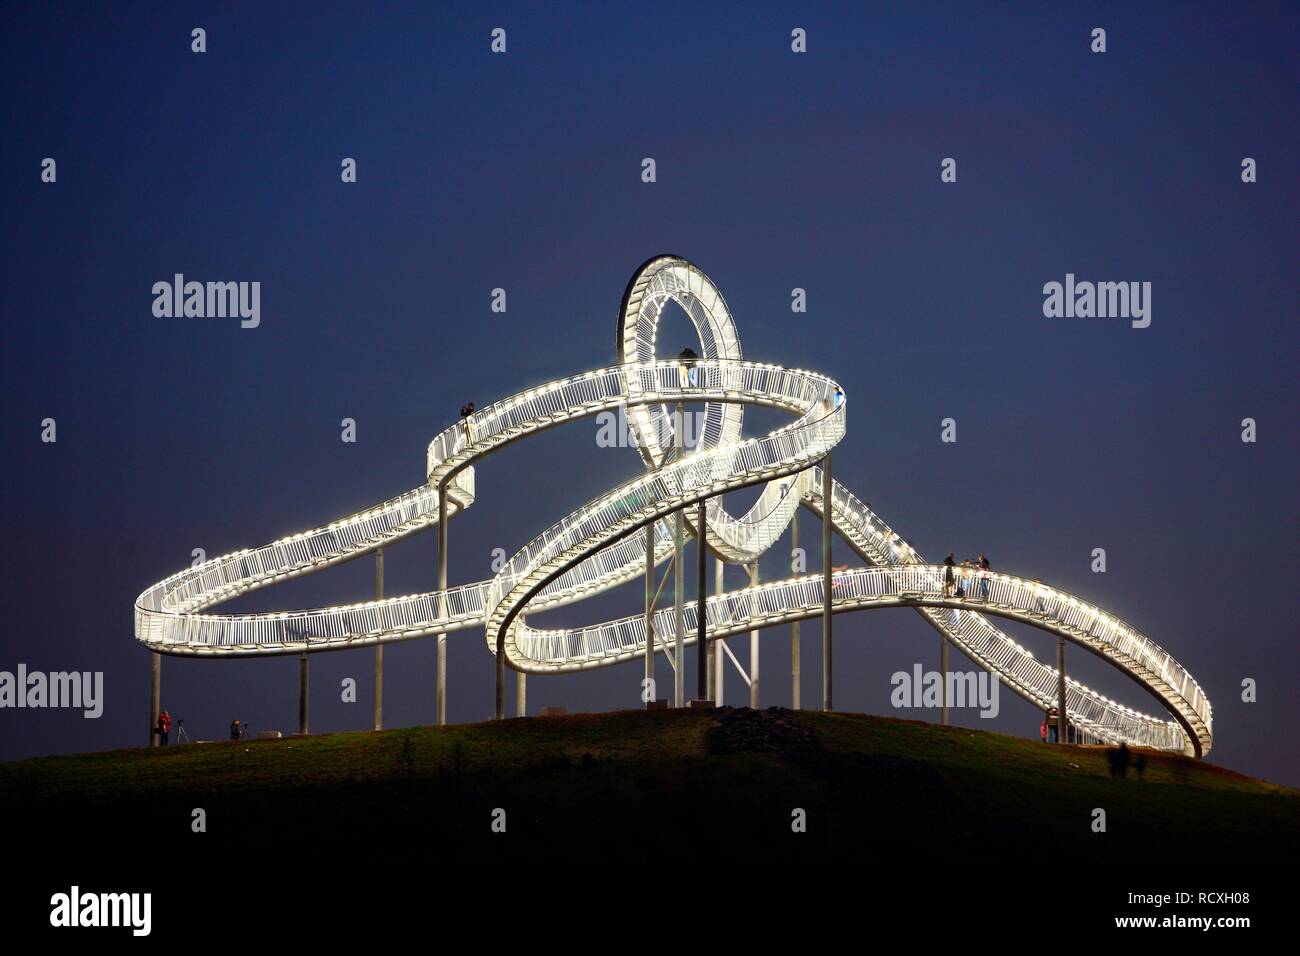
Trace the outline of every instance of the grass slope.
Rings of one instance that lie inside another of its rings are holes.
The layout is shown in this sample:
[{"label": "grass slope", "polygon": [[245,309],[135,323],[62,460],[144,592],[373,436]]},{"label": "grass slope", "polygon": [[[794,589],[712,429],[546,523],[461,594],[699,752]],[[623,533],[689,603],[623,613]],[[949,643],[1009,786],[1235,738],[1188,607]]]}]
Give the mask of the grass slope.
[{"label": "grass slope", "polygon": [[[729,709],[717,711],[620,712],[240,743],[221,743],[38,758],[0,765],[0,807],[30,835],[60,833],[75,819],[78,843],[104,848],[150,835],[167,841],[189,839],[192,808],[206,810],[208,846],[243,855],[266,840],[314,842],[373,840],[395,853],[428,853],[490,863],[661,862],[696,842],[760,862],[861,862],[889,857],[901,865],[1057,865],[1063,852],[1076,865],[1225,865],[1292,860],[1300,849],[1300,793],[1179,756],[1148,752],[1144,778],[1111,779],[1101,748],[1054,746],[1003,735],[865,715]],[[492,809],[506,809],[506,835],[491,832]],[[790,831],[795,807],[807,813],[807,833]],[[1106,833],[1091,829],[1096,807],[1106,812]]]}]

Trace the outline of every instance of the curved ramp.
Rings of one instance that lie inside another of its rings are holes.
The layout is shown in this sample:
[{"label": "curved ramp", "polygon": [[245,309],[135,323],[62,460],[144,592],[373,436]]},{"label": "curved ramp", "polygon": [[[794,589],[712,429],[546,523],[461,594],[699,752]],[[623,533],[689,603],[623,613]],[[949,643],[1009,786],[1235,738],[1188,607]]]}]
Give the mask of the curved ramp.
[{"label": "curved ramp", "polygon": [[[646,651],[642,615],[580,628],[549,631],[528,626],[527,615],[580,600],[641,576],[646,562],[646,534],[653,535],[656,564],[674,551],[666,518],[685,506],[706,500],[708,547],[732,563],[754,561],[778,540],[800,504],[823,515],[819,462],[845,435],[847,402],[839,385],[821,374],[744,361],[730,311],[716,287],[698,268],[677,256],[650,259],[635,274],[624,296],[618,335],[621,364],[555,381],[496,402],[438,434],[427,448],[427,484],[364,511],[261,547],[216,557],[163,580],[140,595],[135,606],[135,637],[164,654],[231,657],[337,650],[483,627],[489,648],[514,669],[534,673],[577,671],[632,660]],[[1212,746],[1212,711],[1200,687],[1169,653],[1130,626],[1066,592],[1008,574],[987,574],[988,599],[944,597],[941,567],[931,565],[864,503],[836,481],[830,509],[834,528],[869,566],[835,575],[832,611],[911,607],[975,661],[1040,709],[1056,701],[1057,672],[995,627],[989,617],[1018,621],[1069,639],[1115,665],[1157,697],[1175,719],[1163,720],[1126,707],[1066,677],[1071,722],[1098,739],[1204,755]],[[446,494],[449,518],[474,503],[474,464],[515,441],[582,418],[622,410],[648,472],[593,499],[525,544],[493,579],[436,591],[328,608],[238,615],[210,613],[208,609],[241,594],[355,558],[437,524],[440,492]],[[794,577],[709,598],[706,625],[710,639],[786,623],[822,613],[822,577]],[[659,321],[669,301],[679,304],[697,329],[703,352],[697,361],[658,360],[654,352]],[[679,402],[704,403],[704,425],[697,448],[683,448],[670,407]],[[744,408],[751,404],[792,414],[790,423],[760,437],[742,438]],[[735,518],[722,507],[721,493],[760,484],[764,488],[748,512]],[[695,642],[695,606],[686,607],[689,642]],[[673,633],[666,608],[655,630]]]}]

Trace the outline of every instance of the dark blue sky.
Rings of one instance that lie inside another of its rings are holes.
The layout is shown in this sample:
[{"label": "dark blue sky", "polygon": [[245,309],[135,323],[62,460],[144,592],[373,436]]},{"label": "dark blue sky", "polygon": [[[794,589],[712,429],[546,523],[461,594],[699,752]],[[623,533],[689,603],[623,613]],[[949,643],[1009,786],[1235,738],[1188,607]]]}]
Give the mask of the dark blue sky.
[{"label": "dark blue sky", "polygon": [[[823,371],[842,381],[851,403],[849,435],[835,456],[836,475],[932,558],[988,552],[995,567],[1051,582],[1105,606],[1175,653],[1214,701],[1216,763],[1300,785],[1293,550],[1296,534],[1297,106],[1293,4],[1176,5],[791,5],[491,6],[81,4],[9,6],[0,43],[4,88],[2,272],[5,623],[0,668],[104,670],[107,712],[96,722],[65,712],[3,711],[0,758],[141,744],[147,735],[149,655],[131,638],[131,602],[143,588],[191,561],[312,527],[418,485],[427,442],[469,400],[485,403],[531,385],[613,361],[616,307],[631,270],[656,252],[688,256],[718,283],[736,315],[746,357]],[[638,468],[636,453],[596,448],[591,421],[508,450],[478,470],[479,504],[451,527],[452,582],[486,578],[493,547],[512,553],[537,531]],[[297,720],[296,659],[164,662],[163,703],[199,737],[219,737],[232,717],[289,731]],[[937,637],[912,614],[877,612],[837,623],[836,704],[889,715],[890,672],[937,663]],[[261,281],[262,323],[153,317],[151,285],[179,271],[194,279]],[[1042,317],[1042,287],[1065,277],[1152,282],[1152,324]],[[313,730],[368,727],[370,651],[313,658]],[[609,709],[636,703],[638,664],[529,683],[530,708]],[[389,650],[386,724],[426,723],[433,715],[433,643],[423,640]],[[374,573],[366,560],[262,593],[231,608],[298,608],[367,598]],[[449,718],[458,722],[490,715],[492,662],[478,631],[451,638]],[[427,590],[434,582],[435,535],[425,534],[389,550],[388,592]],[[789,703],[787,630],[764,634],[764,704]],[[1084,681],[1149,712],[1158,706],[1137,685],[1074,651]],[[637,610],[636,586],[546,618],[581,624]],[[995,730],[1036,735],[1038,715],[1008,694]],[[817,696],[816,625],[806,626],[805,701]],[[341,704],[337,686],[355,676],[362,701]],[[489,32],[508,30],[508,54],[489,54]],[[491,288],[508,289],[508,313],[489,312]],[[940,159],[958,159],[958,183],[940,183]],[[942,418],[958,419],[958,443],[939,443]],[[340,183],[342,157],[357,158],[359,182]],[[808,30],[808,54],[789,52],[793,27]],[[357,419],[358,443],[339,442],[341,418]],[[1109,573],[1089,572],[1092,548],[1107,549]],[[1088,51],[1094,26],[1108,30],[1108,53]],[[794,286],[808,289],[807,315],[788,308]],[[44,417],[58,420],[58,444],[39,442]],[[1258,183],[1240,182],[1242,157],[1258,160]],[[1259,703],[1239,701],[1244,677],[1259,681]],[[1242,418],[1258,420],[1259,442],[1240,442]],[[39,182],[44,157],[58,160],[57,184]],[[194,26],[206,28],[208,53],[189,52]],[[639,181],[644,156],[657,159],[658,183]],[[1016,632],[1042,658],[1052,639]]]}]

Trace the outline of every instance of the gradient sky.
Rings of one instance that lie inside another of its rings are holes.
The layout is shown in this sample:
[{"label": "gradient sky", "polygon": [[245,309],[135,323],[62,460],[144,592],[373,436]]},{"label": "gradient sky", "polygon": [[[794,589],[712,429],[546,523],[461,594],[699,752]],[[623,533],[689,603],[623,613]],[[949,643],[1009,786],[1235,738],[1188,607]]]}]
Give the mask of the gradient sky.
[{"label": "gradient sky", "polygon": [[[686,255],[715,280],[735,313],[746,358],[820,370],[840,380],[849,398],[849,434],[835,454],[835,474],[932,559],[988,552],[995,568],[1045,580],[1098,603],[1173,651],[1214,702],[1215,763],[1300,786],[1294,548],[1297,526],[1297,10],[1290,4],[921,5],[548,5],[188,5],[11,5],[3,32],[3,261],[4,623],[0,669],[104,671],[107,709],[98,721],[63,711],[0,711],[0,758],[139,745],[147,740],[149,656],[132,638],[131,602],[146,586],[189,564],[193,547],[214,555],[318,525],[421,484],[426,443],[460,408],[613,361],[616,308],[631,270],[657,252]],[[487,578],[493,547],[507,552],[640,466],[635,452],[597,448],[591,420],[511,448],[478,469],[478,504],[450,527],[452,583]],[[222,737],[231,717],[288,732],[297,724],[297,659],[163,662],[163,704],[199,738]],[[835,627],[838,708],[929,719],[933,713],[891,709],[889,674],[937,663],[938,637],[912,613],[840,616]],[[260,280],[263,323],[153,317],[151,285],[178,272],[198,280]],[[1042,317],[1042,288],[1065,277],[1152,282],[1152,324]],[[313,657],[313,731],[369,727],[371,650]],[[529,682],[529,705],[602,710],[636,705],[640,663]],[[428,723],[433,715],[434,644],[426,639],[388,649],[385,725]],[[306,607],[369,598],[374,566],[366,559],[229,604],[228,610]],[[479,630],[450,638],[450,720],[490,716],[493,666]],[[428,590],[435,580],[436,535],[426,533],[387,550],[388,593]],[[1071,669],[1088,684],[1151,713],[1159,707],[1139,686],[1076,649]],[[764,632],[764,704],[789,704],[788,628]],[[578,624],[637,611],[639,584],[540,619]],[[960,723],[1036,737],[1039,714],[1007,693],[997,721],[958,713]],[[805,625],[804,700],[817,700],[819,627]],[[1041,658],[1053,655],[1053,638],[1012,629]],[[664,330],[666,354],[687,343],[683,321]],[[489,32],[508,30],[508,54],[489,54]],[[940,183],[940,159],[958,159],[958,183]],[[1108,29],[1108,53],[1089,52],[1092,27]],[[357,158],[359,182],[340,183],[342,157]],[[508,313],[489,312],[491,289],[508,289]],[[793,27],[808,30],[808,54],[789,52]],[[958,419],[958,443],[939,442],[942,418]],[[360,702],[341,703],[338,682],[353,676]],[[207,29],[208,53],[190,53],[192,27]],[[341,418],[358,421],[357,444],[339,441]],[[58,160],[58,183],[39,182],[45,156]],[[40,443],[44,417],[57,419],[58,444]],[[658,183],[639,181],[644,156],[657,159]],[[1089,572],[1094,547],[1107,549],[1108,573]],[[1258,443],[1240,441],[1242,418],[1258,420]],[[808,313],[790,312],[794,286],[807,289]],[[1258,183],[1239,180],[1245,156],[1258,160]],[[1240,701],[1245,677],[1259,681],[1258,703]],[[762,575],[779,576],[783,558],[768,555]]]}]

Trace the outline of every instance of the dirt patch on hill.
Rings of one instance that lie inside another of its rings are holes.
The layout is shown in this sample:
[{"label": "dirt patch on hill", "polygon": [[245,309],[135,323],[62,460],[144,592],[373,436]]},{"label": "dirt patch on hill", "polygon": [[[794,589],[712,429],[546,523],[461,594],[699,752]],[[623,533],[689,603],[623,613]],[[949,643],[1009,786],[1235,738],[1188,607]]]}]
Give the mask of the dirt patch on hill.
[{"label": "dirt patch on hill", "polygon": [[714,723],[706,737],[708,751],[713,754],[754,753],[765,753],[787,758],[806,757],[821,752],[821,744],[815,731],[798,721],[792,711],[774,706],[765,711],[746,708],[723,707],[716,710]]}]

